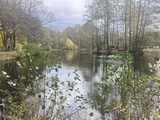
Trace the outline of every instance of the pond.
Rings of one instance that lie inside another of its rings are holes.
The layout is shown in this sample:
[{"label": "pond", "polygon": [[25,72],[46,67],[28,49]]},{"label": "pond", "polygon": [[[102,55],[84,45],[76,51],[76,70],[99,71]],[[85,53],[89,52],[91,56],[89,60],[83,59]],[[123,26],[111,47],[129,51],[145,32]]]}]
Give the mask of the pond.
[{"label": "pond", "polygon": [[160,65],[159,54],[148,53],[141,56],[133,56],[128,53],[124,53],[105,56],[99,56],[87,54],[81,54],[77,52],[69,51],[63,52],[51,52],[46,55],[37,55],[33,56],[27,53],[25,57],[15,60],[5,61],[1,61],[0,66],[1,73],[0,74],[0,117],[9,120],[156,120],[160,119],[160,78],[159,80]]}]

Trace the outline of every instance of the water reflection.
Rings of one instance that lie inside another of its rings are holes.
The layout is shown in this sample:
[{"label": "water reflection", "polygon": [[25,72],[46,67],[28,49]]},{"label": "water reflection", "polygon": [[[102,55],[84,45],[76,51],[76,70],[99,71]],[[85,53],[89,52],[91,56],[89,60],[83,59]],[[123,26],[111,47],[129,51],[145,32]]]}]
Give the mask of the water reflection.
[{"label": "water reflection", "polygon": [[151,77],[147,75],[143,74],[144,75],[137,74],[137,72],[133,66],[132,60],[128,60],[131,58],[128,56],[124,56],[124,58],[120,56],[109,56],[109,57],[106,62],[103,62],[103,65],[101,69],[103,69],[104,74],[102,76],[101,80],[95,83],[95,91],[93,97],[92,95],[93,102],[94,100],[93,106],[100,112],[102,116],[101,119],[104,120],[117,120],[122,119],[126,120],[130,119],[133,120],[154,119],[158,119],[156,115],[158,115],[159,97],[160,93],[159,88],[159,84]]},{"label": "water reflection", "polygon": [[[30,120],[37,120],[41,119],[46,120],[144,120],[142,119],[150,120],[159,119],[160,94],[158,77],[155,77],[149,68],[150,58],[145,56],[134,59],[130,54],[122,54],[106,56],[94,56],[87,54],[81,54],[70,51],[66,52],[50,53],[48,55],[34,56],[27,55],[25,58],[13,61],[1,62],[0,69],[1,69],[0,80],[0,93],[1,101],[4,101],[5,107],[5,112],[1,110],[1,112],[9,120],[17,119]],[[156,66],[157,61],[152,62],[152,66]]]}]

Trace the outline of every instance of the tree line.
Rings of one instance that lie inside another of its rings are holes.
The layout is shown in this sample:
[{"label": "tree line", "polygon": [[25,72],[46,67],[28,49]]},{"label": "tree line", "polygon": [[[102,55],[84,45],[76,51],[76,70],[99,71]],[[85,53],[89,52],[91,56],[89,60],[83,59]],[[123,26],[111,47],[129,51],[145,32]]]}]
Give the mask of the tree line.
[{"label": "tree line", "polygon": [[14,50],[16,46],[16,40],[20,39],[18,40],[24,39],[27,41],[39,40],[43,34],[42,28],[44,23],[49,19],[51,19],[51,16],[52,14],[48,12],[44,6],[42,1],[40,0],[0,0],[0,38],[2,39],[3,45],[3,49],[6,50]]},{"label": "tree line", "polygon": [[153,14],[157,13],[160,8],[158,5],[159,3],[160,5],[160,1],[156,0],[93,0],[88,6],[88,20],[92,22],[95,26],[95,30],[93,33],[93,48],[97,50],[107,49],[116,48],[126,50],[136,50],[142,47],[144,42],[145,42],[145,35],[147,26],[152,24],[153,23],[152,18],[152,14]]},{"label": "tree line", "polygon": [[53,49],[62,49],[62,50],[66,49],[66,43],[68,39],[72,41],[78,48],[79,51],[90,51],[92,47],[92,32],[95,28],[95,27],[91,22],[87,22],[81,25],[78,25],[78,24],[74,26],[70,27],[70,26],[65,28],[63,31],[60,31],[52,30],[46,27],[43,28],[43,41],[40,42],[47,47],[47,46],[52,48]]}]

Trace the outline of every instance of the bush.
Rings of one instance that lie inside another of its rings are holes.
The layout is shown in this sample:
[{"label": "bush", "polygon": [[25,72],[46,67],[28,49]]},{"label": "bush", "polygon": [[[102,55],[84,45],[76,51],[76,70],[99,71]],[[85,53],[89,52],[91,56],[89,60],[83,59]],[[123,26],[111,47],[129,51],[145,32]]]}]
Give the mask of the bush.
[{"label": "bush", "polygon": [[24,50],[25,54],[28,54],[32,56],[38,56],[42,55],[43,51],[43,49],[36,44],[34,43],[30,43],[32,44],[28,44],[24,46]]}]

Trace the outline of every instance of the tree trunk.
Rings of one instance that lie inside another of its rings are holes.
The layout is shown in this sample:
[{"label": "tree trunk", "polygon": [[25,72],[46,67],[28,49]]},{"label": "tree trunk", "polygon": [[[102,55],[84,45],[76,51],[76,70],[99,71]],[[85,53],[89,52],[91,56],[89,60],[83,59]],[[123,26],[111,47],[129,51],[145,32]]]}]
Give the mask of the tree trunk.
[{"label": "tree trunk", "polygon": [[8,49],[8,39],[7,32],[3,32],[4,37],[3,38],[3,42],[4,50],[7,51]]},{"label": "tree trunk", "polygon": [[16,30],[13,30],[13,49],[17,48],[16,47]]},{"label": "tree trunk", "polygon": [[132,10],[132,6],[131,3],[132,5],[131,1],[133,0],[130,0],[129,5],[129,50],[132,50],[132,11],[131,8]]}]

